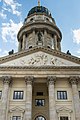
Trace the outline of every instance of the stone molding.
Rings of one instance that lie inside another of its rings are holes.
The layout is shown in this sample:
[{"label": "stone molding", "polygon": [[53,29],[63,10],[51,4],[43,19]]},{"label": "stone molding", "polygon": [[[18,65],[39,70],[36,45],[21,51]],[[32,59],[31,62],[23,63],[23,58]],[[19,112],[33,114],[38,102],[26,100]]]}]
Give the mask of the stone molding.
[{"label": "stone molding", "polygon": [[69,60],[76,63],[80,64],[80,58],[74,57],[76,56],[69,55],[65,53],[61,53],[63,52],[53,50],[53,49],[41,47],[33,47],[33,48],[19,52],[13,54],[5,57],[0,58],[0,64],[4,63],[8,61],[13,60],[17,58],[19,58],[32,53],[40,51],[46,52],[52,55],[54,55],[58,57],[60,57],[64,59]]},{"label": "stone molding", "polygon": [[37,70],[41,69],[39,70],[43,69],[41,70],[49,69],[47,70],[51,69],[56,70],[62,69],[61,70],[67,69],[65,70],[76,70],[80,72],[80,66],[49,66],[45,65],[47,66],[0,66],[0,70],[18,70],[18,69],[22,70],[26,70],[30,69],[35,70],[33,69]]},{"label": "stone molding", "polygon": [[56,76],[48,76],[47,79],[48,84],[50,85],[55,84],[56,80]]},{"label": "stone molding", "polygon": [[10,84],[12,81],[12,77],[10,76],[2,76],[3,84]]},{"label": "stone molding", "polygon": [[70,76],[69,81],[70,84],[78,84],[79,76]]},{"label": "stone molding", "polygon": [[25,80],[26,84],[31,84],[32,85],[34,77],[32,76],[25,76]]}]

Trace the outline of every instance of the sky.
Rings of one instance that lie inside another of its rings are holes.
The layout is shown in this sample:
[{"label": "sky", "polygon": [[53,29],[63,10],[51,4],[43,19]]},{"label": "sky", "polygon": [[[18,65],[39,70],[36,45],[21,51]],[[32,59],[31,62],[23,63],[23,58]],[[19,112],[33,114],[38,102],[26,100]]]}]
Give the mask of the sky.
[{"label": "sky", "polygon": [[[57,25],[61,31],[62,33],[61,47],[61,51],[65,53],[66,53],[68,49],[72,55],[80,58],[80,0],[40,0],[40,4],[43,6],[47,7],[50,11],[52,15],[52,16],[55,20]],[[15,52],[17,52],[18,48],[17,34],[20,28],[23,24],[25,18],[26,18],[29,11],[32,7],[37,6],[38,2],[38,0],[0,0],[0,58],[9,54],[7,53],[13,49],[14,49]]]}]

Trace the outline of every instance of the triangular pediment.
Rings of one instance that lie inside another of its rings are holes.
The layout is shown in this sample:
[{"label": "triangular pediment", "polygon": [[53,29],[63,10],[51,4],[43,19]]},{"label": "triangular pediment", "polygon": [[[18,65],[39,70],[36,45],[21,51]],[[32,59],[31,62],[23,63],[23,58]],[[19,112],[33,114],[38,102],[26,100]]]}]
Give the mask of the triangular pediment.
[{"label": "triangular pediment", "polygon": [[71,109],[64,106],[62,107],[61,107],[58,109],[57,110],[58,113],[63,112],[72,112],[72,110]]},{"label": "triangular pediment", "polygon": [[51,51],[50,49],[50,52],[47,48],[46,50],[44,49],[36,49],[38,50],[28,51],[21,52],[21,56],[20,57],[20,53],[10,56],[9,57],[8,59],[7,57],[7,61],[5,57],[4,62],[1,63],[0,66],[80,66],[80,65],[78,62],[77,64],[77,60],[79,63],[79,59],[78,61],[77,59],[75,63],[75,60],[70,60],[72,59],[71,56],[67,57],[68,56],[60,52]]},{"label": "triangular pediment", "polygon": [[19,111],[24,112],[24,109],[18,106],[16,106],[12,108],[8,111],[13,112],[21,112]]}]

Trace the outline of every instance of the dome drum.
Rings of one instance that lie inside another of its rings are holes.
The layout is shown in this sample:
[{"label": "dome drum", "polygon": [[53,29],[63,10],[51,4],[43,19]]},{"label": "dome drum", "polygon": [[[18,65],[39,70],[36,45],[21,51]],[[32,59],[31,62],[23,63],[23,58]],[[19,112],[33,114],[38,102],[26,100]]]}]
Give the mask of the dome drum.
[{"label": "dome drum", "polygon": [[59,29],[56,25],[55,21],[52,17],[51,14],[48,9],[42,6],[37,6],[33,8],[29,11],[29,12],[26,19],[25,20],[23,25],[19,31],[17,36],[19,43],[19,51],[32,48],[38,46],[42,46],[57,50],[61,51],[61,47],[60,44],[62,37],[62,35]]}]

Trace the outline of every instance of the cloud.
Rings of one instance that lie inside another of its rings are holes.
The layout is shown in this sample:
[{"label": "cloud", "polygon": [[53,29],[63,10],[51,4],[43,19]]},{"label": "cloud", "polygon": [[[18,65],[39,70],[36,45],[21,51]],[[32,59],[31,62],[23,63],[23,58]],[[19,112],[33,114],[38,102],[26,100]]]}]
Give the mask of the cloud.
[{"label": "cloud", "polygon": [[80,49],[76,52],[79,53],[80,53]]},{"label": "cloud", "polygon": [[80,28],[78,29],[76,29],[72,31],[73,33],[73,42],[79,44],[80,44]]},{"label": "cloud", "polygon": [[3,49],[0,49],[0,53],[2,50]]},{"label": "cloud", "polygon": [[16,46],[17,42],[17,34],[21,26],[22,26],[22,22],[16,23],[14,21],[10,19],[9,23],[2,23],[2,33],[1,31],[3,42],[9,42],[13,44],[13,42]]},{"label": "cloud", "polygon": [[19,7],[21,7],[21,3],[20,5],[16,0],[3,0],[3,10],[5,10],[9,12],[13,12],[11,13],[14,14],[18,16],[22,15],[21,14],[20,10],[19,12]]},{"label": "cloud", "polygon": [[4,14],[4,13],[3,9],[0,13],[0,17],[3,19],[6,19],[7,18],[7,14]]},{"label": "cloud", "polygon": [[7,56],[9,51],[5,50],[2,52],[1,51],[0,57]]}]

